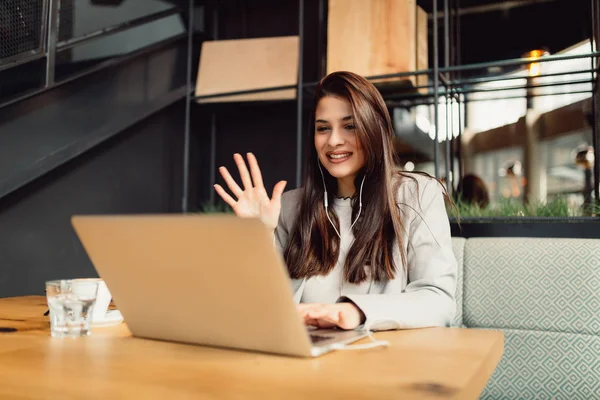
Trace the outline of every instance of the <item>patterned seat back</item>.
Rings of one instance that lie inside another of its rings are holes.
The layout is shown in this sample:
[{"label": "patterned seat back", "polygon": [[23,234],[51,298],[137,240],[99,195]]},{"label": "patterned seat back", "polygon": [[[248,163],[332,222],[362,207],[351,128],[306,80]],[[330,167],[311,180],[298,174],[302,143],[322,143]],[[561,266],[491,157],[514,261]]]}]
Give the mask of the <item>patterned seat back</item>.
[{"label": "patterned seat back", "polygon": [[451,326],[458,327],[463,327],[463,274],[464,254],[464,250],[466,239],[459,237],[453,237],[452,240],[453,251],[457,261],[458,272],[457,273],[456,304],[456,312],[454,320]]},{"label": "patterned seat back", "polygon": [[505,353],[484,391],[482,399],[579,399],[600,398],[600,240],[590,239],[510,238],[469,238],[464,248],[464,267],[463,324],[469,328],[500,329],[505,332]]}]

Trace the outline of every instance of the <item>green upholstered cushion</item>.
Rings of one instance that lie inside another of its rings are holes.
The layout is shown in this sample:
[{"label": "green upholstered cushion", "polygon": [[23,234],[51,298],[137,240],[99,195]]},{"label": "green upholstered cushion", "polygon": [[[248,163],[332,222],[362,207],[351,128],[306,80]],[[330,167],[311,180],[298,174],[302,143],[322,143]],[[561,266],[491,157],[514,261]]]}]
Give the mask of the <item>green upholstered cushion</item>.
[{"label": "green upholstered cushion", "polygon": [[600,337],[595,335],[516,330],[504,330],[505,338],[505,348],[503,356],[482,394],[481,399],[488,400],[501,400],[528,399],[535,400],[583,400],[600,398]]},{"label": "green upholstered cushion", "polygon": [[600,335],[600,240],[586,239],[512,238],[470,238],[465,245],[464,266],[464,296],[463,321],[467,327],[499,328],[578,333]]},{"label": "green upholstered cushion", "polygon": [[453,251],[457,261],[458,267],[457,277],[456,300],[456,314],[452,326],[458,327],[463,326],[463,268],[464,250],[466,239],[458,237],[452,237],[452,243]]}]

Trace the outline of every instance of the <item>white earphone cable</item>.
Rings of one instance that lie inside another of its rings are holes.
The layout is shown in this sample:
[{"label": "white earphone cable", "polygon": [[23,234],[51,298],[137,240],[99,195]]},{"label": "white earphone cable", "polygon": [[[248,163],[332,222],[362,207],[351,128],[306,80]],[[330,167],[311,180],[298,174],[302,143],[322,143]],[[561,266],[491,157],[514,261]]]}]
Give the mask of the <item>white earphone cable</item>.
[{"label": "white earphone cable", "polygon": [[[324,204],[326,215],[330,223],[334,229],[339,238],[341,239],[341,235],[340,233],[331,219],[328,212],[328,197],[326,185],[323,172],[322,170],[321,163],[317,160],[318,165],[320,173],[322,177],[323,184],[324,190]],[[350,230],[351,231],[353,227],[356,223],[361,215],[362,209],[362,192],[364,183],[366,176],[365,174],[361,182],[359,193],[359,210],[356,218],[351,225]]]},{"label": "white earphone cable", "polygon": [[373,335],[373,331],[369,327],[378,322],[387,322],[382,320],[383,321],[374,321],[370,323],[365,324],[364,330],[365,329],[371,342],[363,344],[344,344],[340,343],[338,344],[334,344],[333,347],[336,350],[361,350],[374,348],[379,347],[388,347],[392,344],[386,340],[376,340]]}]

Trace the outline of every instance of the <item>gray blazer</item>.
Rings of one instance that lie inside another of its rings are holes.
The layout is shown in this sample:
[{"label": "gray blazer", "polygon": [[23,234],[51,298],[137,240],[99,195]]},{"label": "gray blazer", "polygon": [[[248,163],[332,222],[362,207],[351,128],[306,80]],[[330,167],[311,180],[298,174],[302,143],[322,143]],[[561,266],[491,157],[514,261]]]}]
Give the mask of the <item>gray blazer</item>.
[{"label": "gray blazer", "polygon": [[[366,294],[342,294],[338,301],[352,301],[363,311],[366,317],[365,325],[374,330],[414,328],[437,326],[449,326],[454,317],[456,304],[455,297],[457,270],[457,263],[452,250],[450,227],[440,184],[436,180],[413,173],[417,183],[410,179],[404,179],[398,189],[397,202],[405,230],[404,249],[406,251],[409,274],[400,273],[392,280],[381,282],[364,282]],[[275,242],[281,252],[285,247],[298,211],[301,188],[284,193],[282,200],[282,207],[278,226],[275,232]],[[292,280],[295,302],[300,302],[307,279]],[[400,268],[402,262],[398,246],[394,255],[395,265]]]}]

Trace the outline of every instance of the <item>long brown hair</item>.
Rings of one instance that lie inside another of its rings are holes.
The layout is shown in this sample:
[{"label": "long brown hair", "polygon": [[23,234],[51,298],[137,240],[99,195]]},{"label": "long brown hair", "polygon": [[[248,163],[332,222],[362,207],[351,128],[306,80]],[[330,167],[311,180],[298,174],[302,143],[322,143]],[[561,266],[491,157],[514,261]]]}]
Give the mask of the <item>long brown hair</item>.
[{"label": "long brown hair", "polygon": [[[393,125],[385,103],[380,93],[367,79],[350,72],[335,72],[322,79],[317,87],[310,127],[311,139],[315,132],[315,114],[317,105],[323,97],[331,96],[348,101],[352,108],[355,130],[359,144],[365,156],[365,165],[356,176],[355,187],[359,187],[361,180],[365,177],[362,199],[363,208],[359,219],[353,228],[354,241],[348,253],[344,268],[344,280],[351,283],[359,283],[371,278],[377,281],[393,279],[400,267],[406,266],[406,255],[404,251],[404,231],[397,203],[396,194],[403,174],[398,171],[393,145]],[[318,156],[314,146],[310,146],[303,189],[301,195],[299,212],[283,255],[292,279],[328,274],[335,267],[339,256],[340,240],[327,218],[323,200],[325,190],[318,167]],[[333,204],[333,197],[337,192],[337,180],[322,168],[328,190],[329,204]],[[394,246],[399,246],[403,266],[394,265]],[[334,210],[331,206],[328,210],[334,224],[339,227],[339,222]],[[352,200],[352,221],[357,217],[358,201]]]}]

